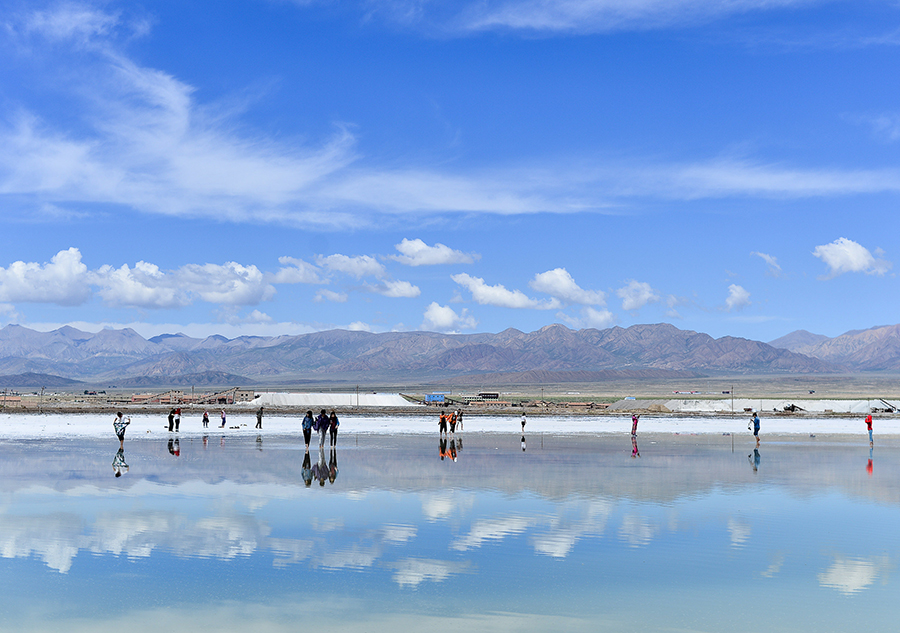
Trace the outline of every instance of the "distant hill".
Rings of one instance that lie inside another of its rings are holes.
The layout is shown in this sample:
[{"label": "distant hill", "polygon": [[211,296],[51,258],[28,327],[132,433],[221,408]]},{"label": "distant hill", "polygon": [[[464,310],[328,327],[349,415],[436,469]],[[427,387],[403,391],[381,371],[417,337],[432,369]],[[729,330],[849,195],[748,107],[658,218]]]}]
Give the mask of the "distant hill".
[{"label": "distant hill", "polygon": [[262,381],[338,380],[399,382],[440,380],[471,375],[500,374],[519,375],[523,381],[529,372],[574,372],[633,372],[666,371],[704,373],[824,373],[846,371],[842,364],[825,357],[812,357],[759,342],[735,337],[713,338],[706,334],[676,328],[669,324],[636,325],[626,328],[572,330],[557,323],[528,334],[511,328],[498,333],[455,335],[416,331],[379,333],[333,330],[295,336],[225,338],[217,335],[198,340],[181,334],[164,335],[145,340],[131,329],[104,330],[94,335],[69,327],[45,333],[14,325],[0,329],[0,373],[14,374],[37,373],[63,375],[89,382],[136,386],[253,384]]},{"label": "distant hill", "polygon": [[188,387],[195,386],[201,387],[216,386],[232,386],[253,384],[251,380],[246,377],[218,371],[207,371],[207,372],[169,376],[158,375],[150,376],[133,376],[119,380],[116,386],[125,387],[167,387],[184,386]]},{"label": "distant hill", "polygon": [[28,373],[9,375],[0,375],[0,387],[7,388],[39,388],[44,387],[51,388],[68,387],[82,384],[82,382],[54,375],[34,373]]},{"label": "distant hill", "polygon": [[828,336],[811,333],[805,330],[797,330],[777,339],[769,342],[771,346],[796,352],[803,353],[801,350],[822,342],[829,340]]},{"label": "distant hill", "polygon": [[900,371],[900,325],[874,327],[869,329],[851,331],[834,338],[830,338],[794,348],[793,351],[831,363],[845,366],[852,371]]}]

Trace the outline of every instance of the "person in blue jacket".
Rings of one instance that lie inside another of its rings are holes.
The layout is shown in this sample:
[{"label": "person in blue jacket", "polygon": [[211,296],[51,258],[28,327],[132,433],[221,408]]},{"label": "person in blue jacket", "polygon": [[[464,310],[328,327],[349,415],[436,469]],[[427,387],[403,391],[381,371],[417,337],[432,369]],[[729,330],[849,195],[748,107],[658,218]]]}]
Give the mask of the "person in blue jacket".
[{"label": "person in blue jacket", "polygon": [[306,449],[308,450],[311,438],[311,434],[314,422],[313,414],[311,410],[308,410],[302,422],[302,428]]}]

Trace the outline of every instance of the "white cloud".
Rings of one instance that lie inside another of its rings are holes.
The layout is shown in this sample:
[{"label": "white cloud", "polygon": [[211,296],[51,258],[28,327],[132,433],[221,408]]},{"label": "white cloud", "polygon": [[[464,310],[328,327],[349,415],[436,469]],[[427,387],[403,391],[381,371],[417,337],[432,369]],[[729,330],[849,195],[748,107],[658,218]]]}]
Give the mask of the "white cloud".
[{"label": "white cloud", "polygon": [[889,114],[884,114],[867,119],[874,130],[879,137],[884,139],[889,142],[893,142],[900,141],[900,114],[893,113]]},{"label": "white cloud", "polygon": [[364,286],[368,291],[388,297],[395,298],[411,298],[419,296],[421,292],[419,288],[407,281],[393,280],[386,280],[376,284],[365,284]]},{"label": "white cloud", "polygon": [[341,292],[337,292],[326,289],[319,289],[316,294],[313,301],[318,302],[329,301],[337,303],[345,303],[348,299],[348,294]]},{"label": "white cloud", "polygon": [[424,315],[424,319],[420,329],[428,331],[448,332],[466,329],[474,329],[477,325],[477,321],[473,316],[469,315],[465,307],[459,314],[448,306],[441,306],[436,302],[432,302],[426,309]]},{"label": "white cloud", "polygon": [[729,311],[740,309],[750,304],[750,293],[741,286],[732,283],[728,288],[729,292],[725,302],[726,308]]},{"label": "white cloud", "polygon": [[650,303],[658,301],[660,297],[656,291],[646,282],[639,282],[635,280],[629,280],[627,285],[617,290],[616,293],[618,297],[622,298],[622,309],[630,311],[639,309]]},{"label": "white cloud", "polygon": [[482,278],[474,277],[464,273],[451,275],[452,280],[470,291],[475,301],[480,304],[511,308],[554,309],[559,307],[559,301],[554,298],[548,301],[540,301],[530,298],[519,290],[510,291],[500,284],[493,286],[486,285]]},{"label": "white cloud", "polygon": [[23,25],[24,33],[43,36],[50,40],[63,41],[70,40],[78,44],[87,44],[96,39],[110,35],[115,28],[121,23],[119,16],[96,10],[88,6],[71,2],[61,2],[56,4],[52,10],[37,11],[27,16]]},{"label": "white cloud", "polygon": [[319,256],[316,258],[318,265],[331,271],[339,272],[350,275],[358,279],[369,276],[380,277],[384,276],[385,272],[384,266],[371,256],[359,256],[351,257],[339,254],[335,254],[327,256]]},{"label": "white cloud", "polygon": [[511,516],[507,518],[479,520],[473,524],[469,533],[456,539],[451,545],[451,550],[464,551],[480,547],[485,541],[500,541],[511,535],[516,535],[524,532],[535,523],[532,517],[516,516]]},{"label": "white cloud", "polygon": [[49,263],[42,263],[17,261],[4,268],[0,267],[0,301],[11,302],[54,303],[61,305],[72,306],[83,304],[90,299],[91,293],[87,266],[81,262],[81,252],[76,248],[69,248],[54,255]]},{"label": "white cloud", "polygon": [[188,305],[192,302],[187,289],[182,288],[155,265],[140,261],[135,264],[133,269],[126,264],[117,269],[105,264],[91,275],[92,283],[101,287],[97,293],[110,305],[150,308],[170,308]]},{"label": "white cloud", "polygon": [[370,325],[366,323],[359,321],[355,322],[351,323],[346,328],[351,331],[374,332],[374,328]]},{"label": "white cloud", "polygon": [[605,294],[601,291],[591,291],[580,288],[565,268],[557,268],[543,273],[536,274],[534,278],[529,284],[533,290],[544,293],[568,303],[573,303],[587,305],[605,305]]},{"label": "white cloud", "polygon": [[607,309],[597,309],[589,306],[585,306],[579,311],[580,317],[573,317],[561,312],[557,314],[557,317],[571,326],[577,329],[589,328],[604,329],[613,325],[616,321],[616,316]]},{"label": "white cloud", "polygon": [[322,284],[328,282],[320,276],[318,268],[312,264],[300,259],[285,256],[279,257],[278,262],[284,266],[271,276],[274,283],[291,284]]},{"label": "white cloud", "polygon": [[405,238],[394,247],[402,254],[389,256],[389,259],[411,266],[452,264],[469,264],[480,258],[480,255],[467,253],[453,249],[441,243],[437,243],[433,246],[429,246],[420,239],[410,240]]},{"label": "white cloud", "polygon": [[813,252],[814,256],[821,259],[829,268],[830,272],[827,278],[832,278],[847,272],[862,272],[872,275],[883,275],[892,267],[891,263],[881,259],[877,259],[869,250],[858,243],[842,237],[829,244],[816,246]]},{"label": "white cloud", "polygon": [[777,263],[777,259],[773,256],[768,254],[754,251],[750,253],[752,255],[760,257],[768,266],[767,274],[776,277],[780,276],[782,271],[781,266]]}]

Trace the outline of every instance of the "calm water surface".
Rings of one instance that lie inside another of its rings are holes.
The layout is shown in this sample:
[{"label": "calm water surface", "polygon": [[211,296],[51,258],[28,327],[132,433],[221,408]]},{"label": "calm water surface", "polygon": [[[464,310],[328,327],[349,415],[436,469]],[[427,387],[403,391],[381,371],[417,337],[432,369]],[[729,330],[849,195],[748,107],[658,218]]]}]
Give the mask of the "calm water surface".
[{"label": "calm water surface", "polygon": [[[900,549],[900,444],[887,439],[870,452],[867,442],[839,443],[820,438],[764,443],[756,454],[747,437],[709,436],[638,436],[638,458],[630,436],[525,436],[496,434],[472,434],[444,447],[436,437],[342,436],[335,454],[313,448],[305,469],[303,440],[284,436],[225,436],[214,432],[170,443],[165,439],[129,438],[119,459],[117,440],[1,441],[0,520],[0,627],[4,630],[96,631],[116,626],[131,631],[296,631],[318,626],[363,631],[429,630],[752,631],[847,631],[863,625],[867,631],[896,631]],[[114,478],[114,460],[125,474]]]}]

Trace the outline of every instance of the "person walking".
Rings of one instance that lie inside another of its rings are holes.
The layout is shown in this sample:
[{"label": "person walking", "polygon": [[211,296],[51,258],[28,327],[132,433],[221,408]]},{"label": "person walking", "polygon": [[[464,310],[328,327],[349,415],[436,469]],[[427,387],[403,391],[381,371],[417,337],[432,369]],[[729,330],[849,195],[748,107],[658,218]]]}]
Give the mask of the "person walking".
[{"label": "person walking", "polygon": [[319,445],[320,449],[324,450],[325,441],[327,432],[330,425],[330,421],[325,409],[322,409],[315,421],[314,428],[319,434]]},{"label": "person walking", "polygon": [[208,428],[209,420],[209,414],[208,410],[205,410],[202,417],[202,424],[203,428]]},{"label": "person walking", "polygon": [[126,428],[130,423],[130,418],[124,419],[122,411],[118,412],[113,422],[114,430],[117,437],[120,441],[120,448],[124,448],[124,437]]},{"label": "person walking", "polygon": [[756,439],[756,447],[758,448],[760,444],[759,431],[760,433],[760,421],[758,413],[754,413],[754,416],[752,420],[753,430],[753,434]]},{"label": "person walking", "polygon": [[263,406],[260,406],[256,413],[257,422],[255,428],[258,429],[262,429],[263,410],[264,410]]},{"label": "person walking", "polygon": [[869,437],[870,445],[871,447],[873,444],[873,421],[872,416],[870,413],[865,419],[865,424],[866,422]]},{"label": "person walking", "polygon": [[306,448],[308,452],[311,437],[311,433],[313,428],[314,422],[314,418],[311,410],[308,410],[305,416],[302,421],[302,430]]},{"label": "person walking", "polygon": [[221,409],[221,423],[220,428],[225,428],[226,424],[226,413],[225,409]]},{"label": "person walking", "polygon": [[339,425],[339,421],[334,410],[333,409],[329,417],[330,445],[332,447],[336,447],[336,441],[338,430]]}]

